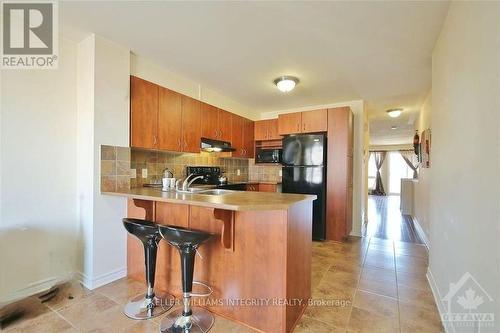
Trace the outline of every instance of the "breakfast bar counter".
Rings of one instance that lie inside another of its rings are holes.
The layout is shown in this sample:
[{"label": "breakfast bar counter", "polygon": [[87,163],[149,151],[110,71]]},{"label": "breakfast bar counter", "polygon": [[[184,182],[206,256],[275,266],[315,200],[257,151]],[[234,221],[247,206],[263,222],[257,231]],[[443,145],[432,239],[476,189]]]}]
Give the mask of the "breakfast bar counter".
[{"label": "breakfast bar counter", "polygon": [[[165,192],[152,188],[138,188],[119,192],[102,192],[107,195],[128,197],[128,217],[146,219],[165,225],[177,226],[209,232],[215,236],[198,249],[193,278],[210,286],[214,292],[208,297],[193,299],[193,303],[206,308],[215,314],[240,323],[262,332],[291,332],[304,312],[311,296],[312,204],[316,196],[310,195],[254,192],[229,192],[217,195]],[[180,298],[182,294],[179,256],[176,249],[161,240],[158,251],[155,288],[167,291]],[[129,235],[127,249],[127,269],[129,278],[144,282],[144,253],[141,242]]]}]

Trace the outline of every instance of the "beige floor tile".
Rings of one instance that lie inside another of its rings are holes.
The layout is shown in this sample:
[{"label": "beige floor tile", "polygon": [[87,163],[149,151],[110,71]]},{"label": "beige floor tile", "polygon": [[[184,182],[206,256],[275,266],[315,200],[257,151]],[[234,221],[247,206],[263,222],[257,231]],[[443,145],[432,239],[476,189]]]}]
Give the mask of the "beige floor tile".
[{"label": "beige floor tile", "polygon": [[95,290],[95,292],[99,293],[111,299],[119,304],[124,305],[133,297],[139,294],[145,294],[146,290],[146,285],[140,282],[130,279],[124,278],[101,287]]},{"label": "beige floor tile", "polygon": [[41,317],[52,312],[48,307],[41,303],[37,297],[33,296],[9,305],[2,308],[0,314],[2,317],[12,313],[19,313],[23,314],[8,324],[4,329],[14,329],[20,327],[24,325],[30,325],[30,323],[37,320]]},{"label": "beige floor tile", "polygon": [[355,273],[347,272],[339,270],[333,270],[332,268],[324,274],[322,282],[341,287],[353,288],[353,289],[357,287],[358,282],[359,278],[359,274]]},{"label": "beige floor tile", "polygon": [[129,318],[124,315],[122,311],[122,306],[116,305],[106,310],[94,315],[93,319],[84,322],[80,322],[78,326],[79,329],[84,332],[91,332],[95,333],[100,332],[104,333],[111,332],[120,332],[124,330],[137,323],[137,321]]},{"label": "beige floor tile", "polygon": [[335,260],[330,267],[331,272],[332,271],[343,271],[349,273],[360,274],[362,265],[361,261],[354,260],[338,259],[340,260]]},{"label": "beige floor tile", "polygon": [[382,281],[396,285],[396,275],[395,271],[386,269],[368,266],[364,266],[362,271],[361,276],[365,278],[366,279],[373,280]]},{"label": "beige floor tile", "polygon": [[116,308],[117,312],[121,310],[121,307],[114,301],[100,294],[96,293],[90,296],[89,296],[70,306],[58,311],[61,316],[62,316],[74,326],[81,329],[96,319],[96,316],[110,309]]},{"label": "beige floor tile", "polygon": [[398,303],[397,299],[379,295],[367,292],[360,290],[358,290],[355,295],[353,306],[354,307],[368,311],[375,314],[384,316],[389,317],[398,318]]},{"label": "beige floor tile", "polygon": [[431,309],[424,307],[403,303],[402,302],[399,304],[400,312],[400,316],[401,326],[402,332],[442,332],[443,330],[440,317],[437,308]]},{"label": "beige floor tile", "polygon": [[293,331],[295,333],[326,333],[345,332],[345,328],[339,328],[322,322],[305,316],[303,316],[299,323]]},{"label": "beige floor tile", "polygon": [[430,289],[427,278],[425,274],[409,273],[399,271],[396,272],[398,286],[404,286],[412,288],[421,290],[430,291]]},{"label": "beige floor tile", "polygon": [[424,258],[428,258],[428,251],[426,247],[422,245],[416,245],[412,244],[408,245],[410,243],[400,243],[395,245],[395,251],[396,255],[407,255],[411,256]]},{"label": "beige floor tile", "polygon": [[4,331],[7,333],[32,333],[47,332],[70,333],[74,333],[79,332],[56,313],[51,311],[50,312],[29,320],[24,321],[20,324],[12,328],[8,328]]},{"label": "beige floor tile", "polygon": [[351,306],[332,306],[324,305],[322,306],[310,306],[305,310],[304,316],[313,319],[320,321],[340,329],[345,328],[348,322],[349,317],[351,310]]},{"label": "beige floor tile", "polygon": [[437,311],[435,301],[432,293],[430,289],[426,290],[422,290],[408,287],[404,286],[398,286],[398,294],[400,303],[406,303],[412,305],[426,308],[432,311]]},{"label": "beige floor tile", "polygon": [[159,331],[159,324],[151,320],[140,320],[120,330],[120,333],[158,333]]},{"label": "beige floor tile", "polygon": [[379,268],[381,268],[391,270],[395,270],[395,262],[393,258],[389,257],[370,257],[368,253],[365,261],[364,264],[365,267],[368,266]]},{"label": "beige floor tile", "polygon": [[376,280],[372,278],[368,278],[361,276],[359,284],[358,289],[381,295],[390,297],[397,298],[397,284],[387,283],[386,281],[382,281]]},{"label": "beige floor tile", "polygon": [[382,316],[359,308],[353,307],[351,315],[347,329],[347,332],[353,332],[382,333],[399,332],[399,323],[397,318]]},{"label": "beige floor tile", "polygon": [[86,288],[80,283],[77,281],[73,280],[60,286],[59,285],[59,290],[55,297],[44,303],[46,305],[50,308],[54,310],[58,310],[76,303],[85,298],[93,294],[93,292]]},{"label": "beige floor tile", "polygon": [[333,280],[327,280],[323,279],[317,287],[313,291],[311,296],[315,299],[321,299],[336,300],[352,302],[355,291],[355,287],[348,287],[337,281]]}]

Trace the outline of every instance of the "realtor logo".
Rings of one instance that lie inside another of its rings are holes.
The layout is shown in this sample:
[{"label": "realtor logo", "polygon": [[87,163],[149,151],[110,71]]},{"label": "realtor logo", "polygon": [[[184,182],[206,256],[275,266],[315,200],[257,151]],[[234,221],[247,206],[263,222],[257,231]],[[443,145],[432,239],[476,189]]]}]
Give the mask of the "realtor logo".
[{"label": "realtor logo", "polygon": [[2,54],[1,69],[26,69],[57,68],[58,34],[58,21],[57,2],[40,1],[32,2],[5,1],[1,3],[2,31]]},{"label": "realtor logo", "polygon": [[448,292],[442,300],[446,308],[446,312],[442,314],[441,318],[444,324],[450,324],[455,327],[476,327],[479,331],[481,327],[494,327],[494,312],[491,307],[494,305],[493,298],[487,292],[471,274],[468,272],[462,276],[458,282],[454,283],[450,283]]}]

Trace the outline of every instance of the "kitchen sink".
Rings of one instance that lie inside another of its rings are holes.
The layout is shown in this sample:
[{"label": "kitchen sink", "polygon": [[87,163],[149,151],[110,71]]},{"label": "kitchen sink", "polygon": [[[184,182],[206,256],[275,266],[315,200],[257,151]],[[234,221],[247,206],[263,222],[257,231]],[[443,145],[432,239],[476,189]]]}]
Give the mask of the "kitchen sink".
[{"label": "kitchen sink", "polygon": [[207,190],[197,191],[196,194],[209,195],[222,195],[232,193],[237,191],[222,189],[211,189]]}]

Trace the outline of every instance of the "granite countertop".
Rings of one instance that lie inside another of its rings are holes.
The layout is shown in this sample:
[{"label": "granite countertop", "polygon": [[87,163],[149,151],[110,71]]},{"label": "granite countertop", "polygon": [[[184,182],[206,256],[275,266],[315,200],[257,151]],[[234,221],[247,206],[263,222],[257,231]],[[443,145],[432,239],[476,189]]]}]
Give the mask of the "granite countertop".
[{"label": "granite countertop", "polygon": [[100,192],[105,195],[120,196],[135,199],[166,202],[184,204],[214,208],[238,211],[267,210],[285,210],[296,203],[303,201],[312,201],[318,198],[314,195],[280,193],[235,191],[220,195],[209,195],[185,193],[179,193],[174,191],[164,192],[156,188],[132,188],[132,189],[120,192]]}]

